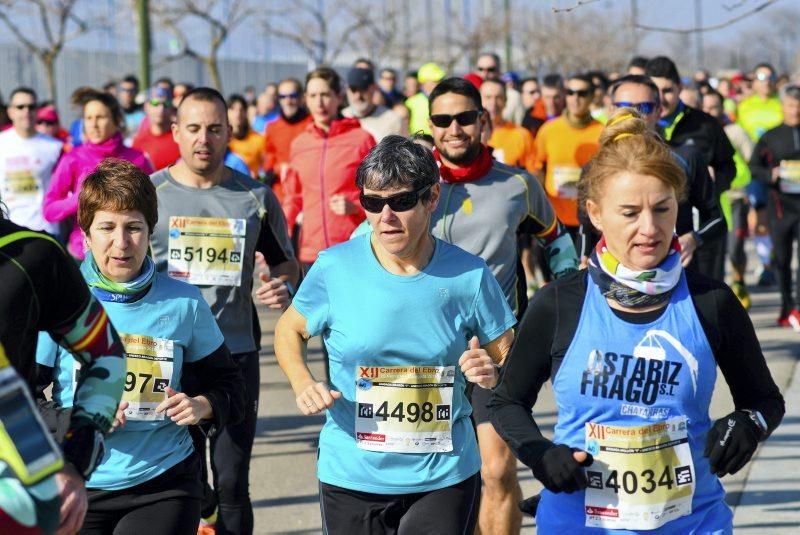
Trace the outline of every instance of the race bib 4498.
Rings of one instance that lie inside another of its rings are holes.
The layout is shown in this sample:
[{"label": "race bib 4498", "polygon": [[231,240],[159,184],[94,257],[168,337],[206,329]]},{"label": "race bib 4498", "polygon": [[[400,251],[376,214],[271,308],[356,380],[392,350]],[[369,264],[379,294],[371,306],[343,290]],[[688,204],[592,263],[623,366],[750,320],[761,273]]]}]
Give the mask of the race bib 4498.
[{"label": "race bib 4498", "polygon": [[455,366],[400,366],[392,367],[370,366],[357,366],[356,371],[356,417],[355,426],[357,447],[374,451],[413,453],[442,452],[452,451],[452,436],[451,432],[452,404],[455,370]]}]

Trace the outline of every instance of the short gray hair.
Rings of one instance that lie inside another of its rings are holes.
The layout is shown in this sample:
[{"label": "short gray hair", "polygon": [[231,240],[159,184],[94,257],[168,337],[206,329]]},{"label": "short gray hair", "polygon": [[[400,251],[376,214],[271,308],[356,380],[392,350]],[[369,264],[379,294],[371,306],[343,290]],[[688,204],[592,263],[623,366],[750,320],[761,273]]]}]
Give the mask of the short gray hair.
[{"label": "short gray hair", "polygon": [[[379,144],[375,146],[361,163],[356,173],[356,185],[362,191],[366,186],[370,189],[379,191],[391,188],[403,188],[410,187],[414,190],[420,190],[439,181],[439,169],[431,151],[424,147],[402,136],[396,135],[390,135],[383,138]],[[422,198],[427,198],[428,192]]]}]

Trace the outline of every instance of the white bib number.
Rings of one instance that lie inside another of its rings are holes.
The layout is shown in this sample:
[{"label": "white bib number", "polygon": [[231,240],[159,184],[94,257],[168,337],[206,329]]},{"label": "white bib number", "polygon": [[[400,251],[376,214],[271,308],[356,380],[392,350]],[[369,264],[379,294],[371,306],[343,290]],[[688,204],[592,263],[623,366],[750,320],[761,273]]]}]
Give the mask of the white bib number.
[{"label": "white bib number", "polygon": [[690,514],[695,486],[695,473],[688,441],[686,416],[637,427],[622,427],[591,423],[586,423],[586,450],[594,456],[594,463],[585,470],[590,484],[585,493],[586,526],[613,529],[644,530],[655,529],[671,520]]},{"label": "white bib number", "polygon": [[556,190],[557,197],[567,199],[577,199],[578,195],[578,184],[581,174],[581,168],[570,166],[555,166],[553,169],[553,183]]},{"label": "white bib number", "polygon": [[168,275],[172,278],[196,285],[240,286],[244,256],[246,232],[246,219],[195,217],[178,217],[174,216],[169,218],[168,261]]},{"label": "white bib number", "polygon": [[800,161],[796,160],[792,160],[788,161],[782,161],[780,168],[780,179],[779,187],[782,192],[792,194],[800,194]]},{"label": "white bib number", "polygon": [[356,406],[355,425],[357,446],[362,449],[374,451],[407,453],[452,452],[452,404],[455,366],[403,366],[395,367],[357,366],[356,371]]}]

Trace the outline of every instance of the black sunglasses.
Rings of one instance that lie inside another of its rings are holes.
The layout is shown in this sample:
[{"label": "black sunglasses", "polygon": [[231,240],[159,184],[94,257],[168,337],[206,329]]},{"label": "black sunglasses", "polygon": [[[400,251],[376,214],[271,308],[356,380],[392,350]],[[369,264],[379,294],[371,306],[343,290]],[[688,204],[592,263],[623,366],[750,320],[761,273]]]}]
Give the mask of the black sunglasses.
[{"label": "black sunglasses", "polygon": [[286,94],[279,94],[278,96],[279,100],[294,99],[296,99],[300,97],[300,93],[296,92],[292,93]]},{"label": "black sunglasses", "polygon": [[444,114],[439,114],[431,115],[430,119],[434,126],[441,128],[445,128],[449,127],[454,119],[455,119],[460,126],[468,126],[474,124],[477,120],[482,110],[469,110],[454,115]]},{"label": "black sunglasses", "polygon": [[37,105],[35,104],[21,104],[19,105],[14,105],[13,107],[18,110],[23,110],[27,109],[28,110],[32,110],[36,109]]},{"label": "black sunglasses", "polygon": [[410,210],[416,206],[421,195],[431,188],[433,184],[429,184],[421,189],[399,193],[386,197],[379,197],[364,194],[363,189],[360,194],[360,201],[363,208],[367,211],[373,213],[380,213],[387,204],[393,212],[404,212]]},{"label": "black sunglasses", "polygon": [[477,69],[478,71],[483,72],[493,72],[497,71],[497,67],[496,66],[488,67],[482,67],[478,66]]},{"label": "black sunglasses", "polygon": [[584,98],[588,97],[591,93],[590,89],[575,90],[567,88],[565,92],[567,96],[571,96],[576,95],[579,97]]}]

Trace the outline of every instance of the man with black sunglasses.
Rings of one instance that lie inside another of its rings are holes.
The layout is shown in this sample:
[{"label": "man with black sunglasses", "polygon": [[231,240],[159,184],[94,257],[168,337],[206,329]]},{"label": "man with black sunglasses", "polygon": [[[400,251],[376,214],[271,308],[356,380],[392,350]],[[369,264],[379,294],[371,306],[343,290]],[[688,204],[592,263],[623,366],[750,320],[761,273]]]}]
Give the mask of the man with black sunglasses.
[{"label": "man with black sunglasses", "polygon": [[[461,78],[448,78],[439,83],[430,96],[430,125],[435,144],[434,155],[438,161],[442,180],[440,201],[431,218],[431,229],[434,235],[484,259],[499,283],[512,309],[520,318],[527,304],[525,277],[518,255],[517,232],[533,235],[545,247],[550,267],[556,276],[576,270],[577,260],[571,239],[563,230],[538,181],[527,172],[495,161],[486,146],[481,144],[481,136],[488,127],[489,118],[482,105],[480,92],[469,82]],[[480,508],[479,523],[481,533],[518,533],[521,525],[521,515],[517,507],[521,493],[516,477],[516,461],[508,448],[490,424],[486,405],[489,399],[489,392],[475,388],[472,397],[473,413],[482,461],[483,495]]]},{"label": "man with black sunglasses", "polygon": [[499,56],[495,53],[485,52],[480,54],[476,62],[475,73],[480,76],[482,80],[500,80],[500,61]]},{"label": "man with black sunglasses", "polygon": [[[722,127],[714,118],[700,110],[687,106],[678,97],[682,88],[680,76],[674,62],[665,56],[659,56],[649,60],[646,66],[646,73],[653,81],[659,89],[662,108],[658,126],[664,138],[672,147],[691,146],[700,151],[706,166],[712,170],[715,194],[717,199],[728,189],[736,174],[734,159],[735,151]],[[707,243],[697,254],[698,269],[703,273],[718,280],[723,280],[724,276],[725,240],[716,240],[712,243]]]},{"label": "man with black sunglasses", "polygon": [[591,117],[591,106],[594,94],[594,84],[589,76],[578,74],[568,78],[565,91],[566,97],[566,110],[561,116],[544,124],[536,135],[536,162],[535,167],[539,177],[560,221],[565,225],[572,236],[576,237],[579,224],[577,210],[577,184],[580,177],[582,167],[587,164],[599,147],[599,137],[604,125]]},{"label": "man with black sunglasses", "polygon": [[58,225],[50,223],[44,219],[42,208],[44,194],[49,185],[52,171],[62,152],[62,142],[54,138],[36,131],[37,95],[32,89],[25,87],[18,87],[11,92],[7,111],[14,127],[0,133],[0,198],[5,205],[9,219],[13,222],[38,231],[44,231],[55,235],[58,231]]}]

